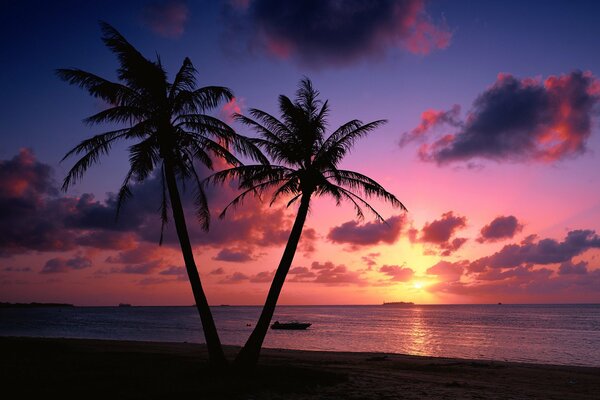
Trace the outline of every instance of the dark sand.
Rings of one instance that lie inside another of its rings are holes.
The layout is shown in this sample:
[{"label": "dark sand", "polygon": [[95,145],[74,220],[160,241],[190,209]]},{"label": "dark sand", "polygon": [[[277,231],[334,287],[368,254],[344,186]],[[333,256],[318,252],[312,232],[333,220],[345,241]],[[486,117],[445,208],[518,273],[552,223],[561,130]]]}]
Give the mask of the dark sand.
[{"label": "dark sand", "polygon": [[[206,354],[204,346],[195,344],[34,338],[0,338],[0,382],[4,398],[155,399],[167,398],[222,399],[506,399],[600,399],[600,368],[544,365],[422,357],[391,354],[318,352],[264,349],[260,367],[252,376],[223,378],[206,369]],[[227,353],[231,358],[238,349],[227,346]],[[15,395],[4,397],[7,392]]]}]

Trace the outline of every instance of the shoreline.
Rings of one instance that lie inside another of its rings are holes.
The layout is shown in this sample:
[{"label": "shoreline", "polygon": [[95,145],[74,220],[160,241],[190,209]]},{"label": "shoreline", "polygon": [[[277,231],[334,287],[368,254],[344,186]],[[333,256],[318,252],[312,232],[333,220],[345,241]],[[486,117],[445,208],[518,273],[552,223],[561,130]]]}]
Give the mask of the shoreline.
[{"label": "shoreline", "polygon": [[[6,377],[7,391],[27,395],[54,395],[66,398],[84,397],[91,398],[162,398],[178,395],[194,395],[199,398],[266,399],[278,398],[295,399],[326,399],[345,398],[368,399],[392,398],[417,399],[457,398],[512,399],[587,399],[598,398],[600,391],[600,367],[574,366],[431,357],[381,353],[312,351],[263,348],[259,367],[252,376],[233,379],[213,376],[206,366],[206,347],[200,344],[182,343],[22,337],[0,337],[0,375]],[[224,346],[228,358],[232,360],[240,347]]]}]

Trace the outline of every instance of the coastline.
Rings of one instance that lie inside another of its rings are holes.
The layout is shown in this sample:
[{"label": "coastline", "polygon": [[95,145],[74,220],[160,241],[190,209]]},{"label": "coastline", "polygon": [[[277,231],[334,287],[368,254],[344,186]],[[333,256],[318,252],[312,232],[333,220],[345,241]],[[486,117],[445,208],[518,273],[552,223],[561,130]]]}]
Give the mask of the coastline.
[{"label": "coastline", "polygon": [[[441,398],[482,399],[594,399],[600,392],[600,367],[587,367],[428,357],[396,354],[308,351],[273,349],[263,349],[260,366],[252,376],[232,378],[216,377],[206,369],[206,347],[200,344],[74,339],[0,337],[0,375],[5,378],[5,391],[28,397],[36,395],[67,398],[166,398],[185,395],[199,398],[266,399],[327,399],[344,398],[367,399],[437,399]],[[239,348],[234,346],[224,346],[228,357],[232,359]]]}]

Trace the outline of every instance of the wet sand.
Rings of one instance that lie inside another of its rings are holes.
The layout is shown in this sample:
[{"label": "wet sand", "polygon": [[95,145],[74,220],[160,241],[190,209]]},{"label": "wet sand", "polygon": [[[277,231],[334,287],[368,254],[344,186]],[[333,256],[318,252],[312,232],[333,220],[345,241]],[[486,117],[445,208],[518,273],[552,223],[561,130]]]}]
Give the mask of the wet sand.
[{"label": "wet sand", "polygon": [[[205,346],[196,344],[36,338],[5,338],[0,338],[0,381],[4,393],[17,393],[14,398],[158,399],[177,398],[212,399],[563,399],[600,399],[600,368],[546,365],[424,357],[379,353],[319,352],[267,349],[263,350],[260,367],[250,376],[221,376],[207,370]],[[232,359],[238,348],[226,347],[227,355]]]}]

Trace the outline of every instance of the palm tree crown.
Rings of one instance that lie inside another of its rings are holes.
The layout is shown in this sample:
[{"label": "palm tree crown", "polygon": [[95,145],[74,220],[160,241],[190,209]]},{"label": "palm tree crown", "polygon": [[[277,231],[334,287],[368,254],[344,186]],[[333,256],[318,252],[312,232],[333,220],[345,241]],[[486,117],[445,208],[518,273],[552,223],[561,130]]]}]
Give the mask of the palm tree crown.
[{"label": "palm tree crown", "polygon": [[232,165],[241,165],[237,158],[228,150],[232,148],[241,154],[264,162],[264,158],[256,147],[242,136],[238,135],[227,124],[205,113],[215,108],[222,102],[233,99],[233,93],[225,87],[211,86],[196,88],[196,71],[189,58],[185,59],[173,82],[168,82],[166,73],[159,58],[155,61],[148,60],[131,45],[118,31],[108,24],[101,23],[104,43],[117,55],[120,65],[117,74],[119,82],[112,82],[89,72],[78,69],[59,69],[56,74],[63,80],[86,89],[90,94],[107,102],[110,107],[85,119],[86,123],[91,125],[107,123],[129,125],[124,128],[101,133],[83,141],[64,156],[63,160],[73,155],[84,154],[70,170],[63,183],[64,190],[81,178],[90,166],[98,162],[101,156],[107,154],[115,142],[123,140],[136,140],[129,148],[130,168],[119,191],[118,208],[131,196],[130,183],[142,181],[149,177],[156,169],[160,169],[160,177],[163,185],[161,209],[163,228],[167,220],[167,191],[165,187],[165,163],[169,164],[175,174],[182,180],[191,179],[195,184],[195,200],[198,219],[206,230],[209,225],[209,212],[204,192],[193,162],[198,160],[210,169],[214,168],[211,156],[222,158]]},{"label": "palm tree crown", "polygon": [[352,120],[342,125],[326,138],[327,118],[329,111],[328,103],[318,99],[319,92],[314,88],[310,80],[306,78],[301,81],[294,101],[283,95],[279,97],[281,120],[259,109],[250,109],[251,118],[236,113],[235,117],[238,121],[253,128],[261,137],[249,139],[264,151],[274,162],[270,165],[250,165],[234,167],[214,174],[207,181],[220,183],[230,178],[238,179],[242,192],[220,213],[223,217],[229,208],[240,204],[248,195],[272,191],[271,204],[284,195],[289,196],[288,207],[303,195],[332,196],[338,205],[345,200],[352,204],[359,219],[364,219],[363,207],[371,212],[378,220],[385,222],[383,217],[369,204],[365,198],[378,197],[405,211],[405,206],[392,194],[371,178],[354,171],[339,169],[338,165],[357,140],[367,135],[388,121],[379,120],[364,124],[359,120]]}]

